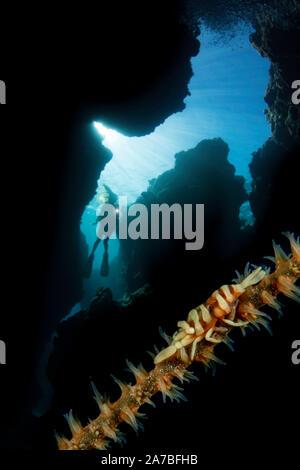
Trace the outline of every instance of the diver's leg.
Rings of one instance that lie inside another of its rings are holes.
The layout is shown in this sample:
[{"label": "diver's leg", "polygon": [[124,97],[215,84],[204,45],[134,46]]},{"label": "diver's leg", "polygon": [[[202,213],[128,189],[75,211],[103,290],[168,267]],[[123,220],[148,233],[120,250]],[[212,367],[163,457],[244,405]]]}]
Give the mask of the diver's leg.
[{"label": "diver's leg", "polygon": [[108,237],[104,239],[104,252],[101,266],[100,273],[103,277],[107,277],[109,273],[109,269],[108,254],[108,243],[109,239]]},{"label": "diver's leg", "polygon": [[99,238],[97,238],[93,246],[93,248],[88,258],[85,270],[84,272],[84,276],[85,278],[89,278],[91,274],[94,259],[94,255],[97,248],[101,241],[101,239]]},{"label": "diver's leg", "polygon": [[97,248],[101,241],[101,239],[99,238],[97,238],[93,246],[93,247],[90,257],[92,254],[93,256]]}]

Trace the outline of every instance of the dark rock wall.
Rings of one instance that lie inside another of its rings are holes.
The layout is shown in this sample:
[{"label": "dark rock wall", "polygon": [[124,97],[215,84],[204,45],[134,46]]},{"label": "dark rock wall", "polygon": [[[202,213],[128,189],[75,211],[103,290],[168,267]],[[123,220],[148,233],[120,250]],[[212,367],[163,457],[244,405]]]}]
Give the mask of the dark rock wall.
[{"label": "dark rock wall", "polygon": [[[65,167],[62,173],[60,184],[63,195],[60,205],[56,208],[57,226],[58,230],[53,235],[54,242],[48,266],[48,272],[46,286],[46,297],[44,323],[44,334],[49,334],[63,316],[67,314],[75,303],[80,301],[83,294],[82,289],[82,276],[88,254],[88,248],[83,235],[80,230],[80,221],[86,205],[94,196],[97,185],[97,178],[104,166],[112,157],[111,152],[102,145],[97,130],[90,124],[80,125],[76,131],[64,162]],[[41,339],[45,338],[42,333]]]},{"label": "dark rock wall", "polygon": [[300,7],[298,2],[291,0],[286,1],[274,1],[270,7],[262,9],[262,12],[257,14],[254,24],[255,32],[250,35],[250,42],[259,54],[270,59],[271,63],[270,72],[270,81],[266,91],[265,100],[268,106],[266,113],[267,118],[271,126],[272,136],[275,142],[288,148],[294,144],[300,144],[300,109],[292,103],[291,97],[292,93],[291,85],[293,81],[299,79],[300,69],[300,45],[299,41],[300,15]]},{"label": "dark rock wall", "polygon": [[[177,2],[172,7],[165,10],[161,7],[159,16],[155,9],[150,9],[147,17],[131,17],[131,11],[126,7],[123,18],[120,13],[115,19],[113,29],[100,29],[106,15],[111,15],[112,11],[108,8],[103,10],[97,25],[93,18],[91,26],[91,35],[88,39],[91,49],[76,59],[76,41],[81,41],[82,37],[74,35],[75,40],[74,47],[69,51],[68,60],[74,67],[74,79],[70,88],[63,88],[66,95],[65,99],[72,101],[76,90],[77,109],[72,106],[66,117],[67,138],[66,147],[59,172],[58,181],[60,200],[56,208],[55,232],[50,250],[52,258],[49,262],[52,270],[47,280],[48,287],[46,322],[56,324],[57,320],[67,314],[71,307],[80,299],[82,291],[82,267],[86,253],[79,229],[81,216],[85,207],[94,195],[100,172],[112,156],[101,144],[100,137],[92,126],[93,120],[101,120],[107,125],[121,130],[129,135],[143,135],[151,131],[172,113],[180,111],[185,107],[183,101],[188,93],[188,83],[192,75],[190,58],[199,51],[199,42],[196,38],[197,31],[192,31],[180,21]],[[76,63],[80,59],[81,68],[77,70]],[[102,57],[97,56],[97,44]],[[99,69],[98,60],[104,65]],[[71,75],[71,68],[67,76]]]},{"label": "dark rock wall", "polygon": [[272,6],[266,7],[257,15],[254,25],[256,30],[250,37],[250,41],[261,55],[269,58],[271,62],[270,73],[270,80],[265,96],[265,100],[268,105],[266,116],[271,125],[272,136],[261,149],[254,153],[250,168],[253,179],[253,187],[250,198],[251,206],[257,221],[257,229],[264,225],[278,231],[287,229],[299,232],[299,226],[297,202],[299,198],[299,159],[300,137],[300,107],[292,103],[292,82],[300,78],[300,7],[298,2],[291,0],[272,2]]},{"label": "dark rock wall", "polygon": [[[11,31],[7,34],[11,48],[3,67],[15,72],[8,80],[11,110],[8,133],[4,139],[13,156],[7,158],[7,169],[18,214],[9,207],[6,219],[9,227],[14,225],[17,218],[17,227],[10,235],[7,253],[11,267],[11,256],[16,254],[16,263],[9,278],[14,280],[6,299],[14,298],[17,284],[19,295],[14,304],[15,315],[7,315],[7,341],[10,345],[10,366],[3,389],[3,396],[9,396],[10,405],[2,412],[1,447],[14,446],[15,440],[7,431],[8,426],[13,431],[22,421],[29,441],[30,430],[26,423],[39,396],[36,373],[42,350],[58,322],[80,298],[82,293],[82,266],[87,254],[87,247],[79,230],[81,214],[93,195],[100,172],[110,156],[92,127],[92,121],[98,119],[128,135],[143,135],[151,131],[172,113],[182,110],[192,72],[190,58],[198,52],[199,42],[196,38],[197,32],[188,28],[180,19],[179,2],[175,1],[170,4],[147,1],[138,6],[112,2],[101,2],[92,7],[74,6],[65,12],[60,6],[53,5],[36,20],[36,11],[29,5],[13,22],[19,41],[10,41]],[[20,351],[26,351],[26,359],[20,368]],[[23,392],[21,398],[18,390],[21,385]],[[6,307],[11,312],[11,304]]]}]

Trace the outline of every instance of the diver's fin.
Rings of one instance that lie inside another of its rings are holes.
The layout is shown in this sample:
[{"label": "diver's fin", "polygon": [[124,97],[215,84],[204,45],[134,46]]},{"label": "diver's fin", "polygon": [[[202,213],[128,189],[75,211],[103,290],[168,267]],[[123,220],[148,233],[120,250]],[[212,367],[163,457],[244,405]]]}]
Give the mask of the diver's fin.
[{"label": "diver's fin", "polygon": [[94,259],[94,255],[95,254],[91,253],[88,258],[88,260],[85,267],[83,274],[84,279],[85,278],[89,278],[91,275],[93,264]]},{"label": "diver's fin", "polygon": [[101,267],[100,272],[101,276],[106,277],[109,275],[109,270],[108,253],[106,252],[104,252]]}]

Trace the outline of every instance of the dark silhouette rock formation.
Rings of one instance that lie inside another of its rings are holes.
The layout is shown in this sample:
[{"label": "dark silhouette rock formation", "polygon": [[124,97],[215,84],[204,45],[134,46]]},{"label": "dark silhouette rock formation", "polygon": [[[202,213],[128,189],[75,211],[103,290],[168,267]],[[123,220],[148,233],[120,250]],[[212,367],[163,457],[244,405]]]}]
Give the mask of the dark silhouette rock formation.
[{"label": "dark silhouette rock formation", "polygon": [[291,0],[289,1],[274,1],[271,6],[264,8],[257,17],[255,24],[256,31],[250,36],[251,43],[261,55],[269,58],[271,62],[270,73],[270,81],[266,93],[265,100],[268,105],[266,115],[272,130],[272,136],[261,149],[254,153],[250,168],[253,179],[253,187],[250,197],[251,206],[257,221],[257,231],[261,228],[265,235],[268,235],[266,227],[275,233],[282,230],[294,230],[299,233],[299,219],[296,215],[298,211],[297,202],[299,198],[298,183],[299,177],[300,123],[300,107],[292,103],[292,82],[300,77],[300,7],[298,2]]},{"label": "dark silhouette rock formation", "polygon": [[[7,341],[10,345],[10,363],[17,365],[9,367],[3,390],[4,396],[10,395],[12,405],[2,410],[3,425],[17,428],[20,421],[26,421],[39,396],[39,379],[35,377],[42,350],[58,322],[80,298],[82,290],[82,272],[87,253],[87,247],[80,233],[80,221],[83,210],[93,195],[100,172],[110,157],[92,127],[93,120],[100,119],[107,125],[130,135],[143,135],[151,131],[172,113],[182,110],[192,72],[190,58],[198,52],[197,31],[190,29],[182,20],[178,1],[167,4],[146,2],[140,7],[119,4],[117,10],[114,2],[101,2],[92,8],[79,6],[65,12],[55,6],[33,24],[36,15],[29,6],[19,24],[14,20],[19,47],[3,57],[3,69],[11,70],[17,65],[17,71],[9,77],[0,77],[7,80],[11,114],[6,136],[9,153],[7,159],[13,192],[16,196],[15,207],[22,207],[17,216],[10,210],[6,220],[9,226],[14,226],[17,217],[17,229],[12,230],[8,245],[13,254],[18,253],[16,264],[23,277],[19,288],[18,329],[15,317],[7,316]],[[14,439],[5,431],[0,445],[5,448]],[[20,369],[20,351],[26,351],[26,360]],[[15,298],[14,285],[7,297]],[[16,131],[15,119],[23,121]],[[20,313],[30,306],[30,315]],[[24,390],[21,397],[18,391],[21,383]]]},{"label": "dark silhouette rock formation", "polygon": [[[174,169],[167,171],[151,182],[148,191],[143,193],[137,202],[145,204],[149,209],[152,203],[161,204],[166,203],[170,205],[177,203],[182,204],[204,204],[205,209],[205,249],[197,251],[186,251],[185,246],[186,240],[121,240],[121,252],[125,260],[127,285],[131,292],[150,280],[153,285],[166,284],[166,280],[171,285],[180,284],[182,289],[182,281],[186,284],[185,288],[192,291],[195,286],[194,273],[198,266],[204,265],[208,262],[207,253],[214,253],[215,258],[230,257],[242,246],[242,239],[240,231],[239,210],[242,203],[248,199],[243,185],[244,179],[235,175],[235,168],[227,160],[229,149],[226,143],[221,139],[214,139],[201,141],[195,148],[175,155],[175,164]],[[178,266],[186,273],[184,282],[176,271]]]},{"label": "dark silhouette rock formation", "polygon": [[250,35],[250,41],[259,54],[270,59],[271,63],[270,72],[270,81],[266,91],[265,100],[268,106],[266,113],[267,118],[271,126],[272,133],[272,137],[276,143],[283,146],[288,149],[295,144],[300,145],[300,111],[299,107],[292,103],[292,83],[300,77],[300,45],[299,41],[300,27],[300,8],[299,3],[293,0],[284,1],[276,0],[270,6],[263,9],[257,16],[254,24],[255,28],[255,32]]}]

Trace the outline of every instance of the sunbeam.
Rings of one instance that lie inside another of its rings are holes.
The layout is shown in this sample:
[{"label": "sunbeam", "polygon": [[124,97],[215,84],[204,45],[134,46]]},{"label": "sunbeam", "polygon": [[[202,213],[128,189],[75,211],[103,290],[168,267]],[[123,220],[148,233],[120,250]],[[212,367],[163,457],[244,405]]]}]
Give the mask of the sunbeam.
[{"label": "sunbeam", "polygon": [[[153,133],[140,137],[127,137],[99,122],[93,123],[102,137],[102,143],[111,150],[113,157],[107,164],[102,172],[98,182],[99,186],[106,183],[118,196],[126,196],[129,203],[133,203],[142,192],[147,190],[149,181],[174,166],[174,154],[195,147],[201,140],[220,137],[228,143],[230,149],[229,160],[236,168],[236,173],[244,176],[249,187],[251,180],[248,165],[254,152],[266,141],[271,133],[264,114],[265,103],[263,98],[268,81],[269,62],[258,55],[248,40],[250,29],[232,40],[222,44],[211,31],[202,28],[200,54],[191,60],[194,74],[189,84],[190,95],[185,100],[186,107],[183,111],[172,115],[156,128]],[[96,210],[99,205],[96,195],[83,213],[81,227],[91,251],[96,236],[95,227]],[[251,218],[249,203],[242,205],[241,217],[247,223]],[[119,244],[118,240],[111,240],[110,260],[117,254]],[[103,254],[103,247],[101,243],[94,265],[99,276],[100,260]]]},{"label": "sunbeam", "polygon": [[192,148],[204,138],[222,137],[230,146],[229,160],[235,167],[237,173],[243,175],[249,183],[250,179],[248,165],[251,159],[251,154],[263,144],[271,133],[263,112],[265,105],[263,97],[267,85],[269,61],[260,57],[250,44],[248,38],[249,31],[229,42],[223,45],[215,44],[215,35],[208,30],[203,30],[200,37],[201,43],[200,53],[191,61],[194,73],[189,85],[191,95],[187,97],[185,110],[171,116],[151,134],[141,137],[127,137],[114,130],[108,129],[101,123],[94,123],[103,138],[103,143],[113,152],[113,158],[107,165],[101,176],[101,181],[109,185],[114,192],[127,196],[129,202],[133,202],[141,192],[146,190],[150,179],[173,167],[175,153]]}]

